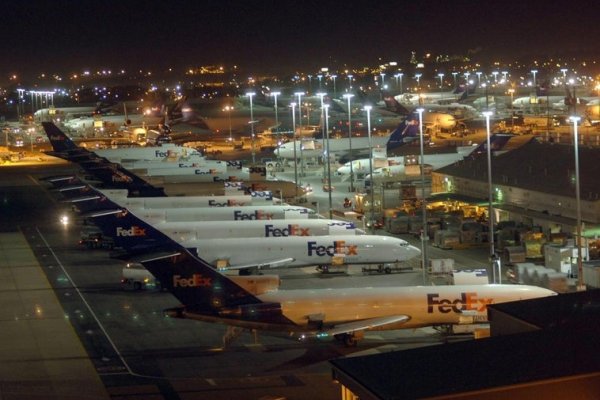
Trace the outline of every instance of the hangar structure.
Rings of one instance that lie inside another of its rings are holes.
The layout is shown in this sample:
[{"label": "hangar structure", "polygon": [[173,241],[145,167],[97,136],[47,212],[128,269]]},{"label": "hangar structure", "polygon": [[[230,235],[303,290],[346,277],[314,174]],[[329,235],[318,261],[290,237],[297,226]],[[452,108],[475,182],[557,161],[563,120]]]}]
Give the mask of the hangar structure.
[{"label": "hangar structure", "polygon": [[[574,146],[568,145],[542,142],[534,138],[525,144],[511,151],[496,154],[492,159],[492,190],[495,221],[516,221],[529,226],[537,226],[547,235],[562,233],[574,235],[577,230],[577,217],[575,155]],[[596,243],[600,232],[600,161],[600,149],[580,146],[578,150],[582,230],[585,241],[584,246],[589,247],[591,257],[600,243]],[[468,158],[432,172],[432,193],[438,193],[438,197],[464,196],[488,201],[487,157]]]}]

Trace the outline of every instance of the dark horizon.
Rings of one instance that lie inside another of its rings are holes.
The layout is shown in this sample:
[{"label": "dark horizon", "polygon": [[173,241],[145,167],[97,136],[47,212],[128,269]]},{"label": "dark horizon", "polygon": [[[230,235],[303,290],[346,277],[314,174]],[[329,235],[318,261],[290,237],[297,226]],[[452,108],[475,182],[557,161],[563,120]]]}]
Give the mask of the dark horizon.
[{"label": "dark horizon", "polygon": [[319,67],[373,65],[390,61],[406,62],[413,50],[420,56],[429,52],[436,54],[465,54],[473,50],[490,59],[537,54],[591,53],[600,51],[600,40],[587,39],[600,36],[600,29],[592,13],[585,10],[595,10],[595,3],[587,0],[577,2],[577,8],[563,0],[551,3],[546,1],[439,1],[399,2],[394,5],[383,1],[338,2],[250,1],[126,1],[82,2],[33,0],[25,3],[13,2],[3,6],[4,22],[0,26],[4,39],[2,49],[6,55],[0,71],[5,77],[12,73],[71,72],[94,67],[166,69],[215,64],[238,65],[247,71],[271,73],[298,70],[315,70]]}]

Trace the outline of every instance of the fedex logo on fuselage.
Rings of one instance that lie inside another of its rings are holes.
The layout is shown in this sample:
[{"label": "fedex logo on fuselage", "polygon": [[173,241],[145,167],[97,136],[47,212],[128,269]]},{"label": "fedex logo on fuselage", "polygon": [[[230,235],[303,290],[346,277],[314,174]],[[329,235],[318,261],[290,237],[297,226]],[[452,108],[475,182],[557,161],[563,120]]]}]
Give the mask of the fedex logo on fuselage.
[{"label": "fedex logo on fuselage", "polygon": [[163,158],[171,156],[173,154],[169,151],[164,151],[156,150],[155,153],[155,157],[159,158]]},{"label": "fedex logo on fuselage", "polygon": [[436,311],[446,314],[451,312],[458,313],[465,311],[485,312],[487,309],[487,305],[493,303],[493,298],[479,298],[476,292],[462,292],[460,298],[448,299],[440,298],[439,293],[433,293],[427,294],[428,313],[433,313]]},{"label": "fedex logo on fuselage", "polygon": [[287,228],[275,228],[273,224],[265,225],[265,237],[278,237],[301,236],[310,236],[309,228],[303,228],[296,224],[288,224]]},{"label": "fedex logo on fuselage", "polygon": [[126,229],[122,227],[117,227],[116,230],[116,236],[121,237],[134,237],[145,236],[147,231],[143,228],[134,225],[130,229]]},{"label": "fedex logo on fuselage", "polygon": [[208,277],[205,277],[201,274],[193,274],[191,277],[187,278],[180,275],[173,275],[173,287],[210,287],[212,284],[212,278]]},{"label": "fedex logo on fuselage", "polygon": [[201,170],[197,169],[193,172],[197,175],[213,175],[217,173],[217,170],[215,169]]},{"label": "fedex logo on fuselage", "polygon": [[195,163],[188,164],[184,163],[179,163],[178,166],[180,168],[194,168],[199,166],[199,164]]},{"label": "fedex logo on fuselage", "polygon": [[241,206],[245,206],[246,204],[245,202],[241,202],[233,199],[230,199],[225,202],[218,202],[214,200],[209,200],[207,204],[211,207],[222,207]]},{"label": "fedex logo on fuselage", "polygon": [[234,211],[234,220],[269,220],[273,219],[273,213],[267,213],[261,210],[257,210],[252,213],[244,213],[241,211],[238,210]]},{"label": "fedex logo on fuselage", "polygon": [[358,255],[358,245],[347,245],[345,241],[341,240],[339,241],[334,241],[332,245],[328,246],[318,245],[316,241],[311,241],[307,243],[308,247],[308,256],[329,256],[333,257],[337,254],[346,255]]}]

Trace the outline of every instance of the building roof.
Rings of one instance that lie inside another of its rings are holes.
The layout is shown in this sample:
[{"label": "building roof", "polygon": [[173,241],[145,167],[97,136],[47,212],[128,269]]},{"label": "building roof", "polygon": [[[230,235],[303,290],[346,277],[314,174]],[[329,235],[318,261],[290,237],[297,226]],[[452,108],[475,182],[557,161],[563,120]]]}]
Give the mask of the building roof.
[{"label": "building roof", "polygon": [[[492,179],[494,184],[510,186],[557,195],[575,197],[575,162],[574,147],[569,145],[549,143],[543,143],[534,138],[524,145],[513,150],[493,157],[492,162]],[[600,200],[600,149],[587,147],[579,146],[579,162],[580,192],[582,200]],[[487,183],[487,157],[485,153],[473,158],[468,158],[438,170],[437,173],[479,181]]]},{"label": "building roof", "polygon": [[[596,343],[600,325],[600,290],[490,306],[501,307],[543,328],[542,330],[503,336],[373,355],[332,360],[334,368],[357,384],[376,398],[385,399],[409,399],[454,394],[595,372],[600,370],[600,348]],[[353,391],[352,384],[345,379],[339,379]]]}]

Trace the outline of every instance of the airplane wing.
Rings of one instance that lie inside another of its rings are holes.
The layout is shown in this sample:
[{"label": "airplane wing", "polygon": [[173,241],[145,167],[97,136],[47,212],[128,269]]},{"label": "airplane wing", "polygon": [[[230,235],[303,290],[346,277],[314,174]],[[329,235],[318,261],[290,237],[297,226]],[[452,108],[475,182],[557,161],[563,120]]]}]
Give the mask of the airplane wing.
[{"label": "airplane wing", "polygon": [[328,335],[331,336],[345,333],[349,333],[357,331],[370,329],[396,323],[404,323],[411,319],[406,315],[396,315],[394,316],[389,316],[374,318],[352,322],[337,325],[329,329],[319,332],[318,336]]},{"label": "airplane wing", "polygon": [[226,267],[222,268],[216,268],[219,270],[237,270],[251,268],[256,268],[260,269],[265,268],[276,268],[283,267],[289,264],[296,259],[289,257],[291,258],[286,258],[277,260],[273,260],[259,263],[248,264],[244,265],[230,265]]}]

